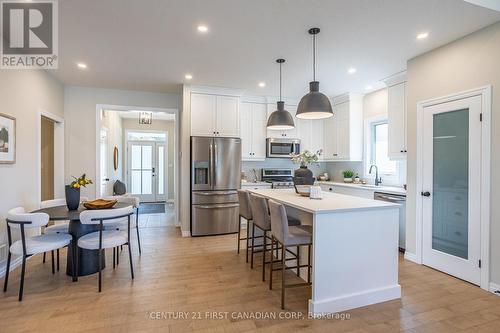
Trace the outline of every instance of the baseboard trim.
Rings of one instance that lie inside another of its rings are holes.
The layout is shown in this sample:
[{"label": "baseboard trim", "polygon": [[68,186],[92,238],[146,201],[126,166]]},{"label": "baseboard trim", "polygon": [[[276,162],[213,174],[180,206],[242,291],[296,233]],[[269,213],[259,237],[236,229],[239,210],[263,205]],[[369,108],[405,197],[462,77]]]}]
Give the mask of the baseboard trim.
[{"label": "baseboard trim", "polygon": [[[10,271],[12,271],[22,264],[22,256],[21,256],[11,260],[10,269]],[[4,261],[3,263],[2,261],[2,266],[0,268],[0,278],[4,277],[6,272],[6,261]],[[29,260],[31,257],[26,258]]]},{"label": "baseboard trim", "polygon": [[356,308],[370,305],[401,298],[401,286],[398,284],[381,288],[368,290],[358,293],[346,295],[334,298],[315,301],[309,300],[309,311],[313,316],[328,313],[335,313],[350,310]]},{"label": "baseboard trim", "polygon": [[404,259],[410,261],[415,262],[413,263],[421,264],[418,261],[416,254],[406,251],[404,255]]},{"label": "baseboard trim", "polygon": [[489,287],[489,291],[494,294],[498,296],[500,296],[500,285],[490,282]]},{"label": "baseboard trim", "polygon": [[189,237],[191,236],[190,231],[183,230],[181,229],[182,238],[183,237]]}]

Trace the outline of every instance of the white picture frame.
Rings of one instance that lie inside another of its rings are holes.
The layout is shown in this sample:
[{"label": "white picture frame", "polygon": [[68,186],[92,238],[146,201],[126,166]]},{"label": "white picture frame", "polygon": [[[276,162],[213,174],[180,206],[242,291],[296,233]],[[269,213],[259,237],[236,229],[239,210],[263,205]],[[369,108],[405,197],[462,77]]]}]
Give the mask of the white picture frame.
[{"label": "white picture frame", "polygon": [[10,116],[5,114],[0,113],[0,164],[14,164],[16,160],[16,118]]}]

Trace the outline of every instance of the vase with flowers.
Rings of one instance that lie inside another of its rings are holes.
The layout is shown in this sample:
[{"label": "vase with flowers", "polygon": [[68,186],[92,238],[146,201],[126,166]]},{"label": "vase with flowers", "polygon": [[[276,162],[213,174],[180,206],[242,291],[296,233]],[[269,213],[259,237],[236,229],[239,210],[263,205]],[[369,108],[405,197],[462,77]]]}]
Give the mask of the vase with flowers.
[{"label": "vase with flowers", "polygon": [[84,173],[83,175],[77,178],[73,176],[74,180],[70,184],[65,186],[65,190],[66,202],[68,210],[77,210],[79,206],[80,200],[80,187],[86,187],[86,185],[92,184],[92,180],[88,179]]},{"label": "vase with flowers", "polygon": [[308,165],[314,164],[318,164],[319,157],[322,153],[322,150],[319,150],[315,153],[311,152],[307,150],[305,150],[298,154],[291,154],[291,159],[294,164],[298,164],[300,165],[299,169],[295,170],[294,175],[294,185],[314,185],[314,179],[312,171],[308,169]]}]

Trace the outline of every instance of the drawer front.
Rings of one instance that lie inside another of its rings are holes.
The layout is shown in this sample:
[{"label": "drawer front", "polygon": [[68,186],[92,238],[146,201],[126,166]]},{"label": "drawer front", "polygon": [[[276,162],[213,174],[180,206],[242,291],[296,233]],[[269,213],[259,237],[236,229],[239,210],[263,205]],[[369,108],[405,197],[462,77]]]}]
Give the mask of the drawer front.
[{"label": "drawer front", "polygon": [[239,220],[239,204],[231,204],[205,205],[192,205],[192,226],[191,233],[193,236],[212,235],[238,232]]},{"label": "drawer front", "polygon": [[234,203],[238,202],[238,198],[237,191],[202,191],[198,192],[192,192],[192,205],[201,204],[215,204]]}]

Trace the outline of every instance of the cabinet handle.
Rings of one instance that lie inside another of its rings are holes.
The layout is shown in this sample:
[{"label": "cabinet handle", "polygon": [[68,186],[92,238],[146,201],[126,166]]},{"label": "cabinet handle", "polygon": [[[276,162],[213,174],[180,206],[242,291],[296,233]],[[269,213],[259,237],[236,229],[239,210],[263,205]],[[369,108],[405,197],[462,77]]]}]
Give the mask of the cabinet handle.
[{"label": "cabinet handle", "polygon": [[338,156],[338,154],[336,153],[334,153],[333,156]]}]

